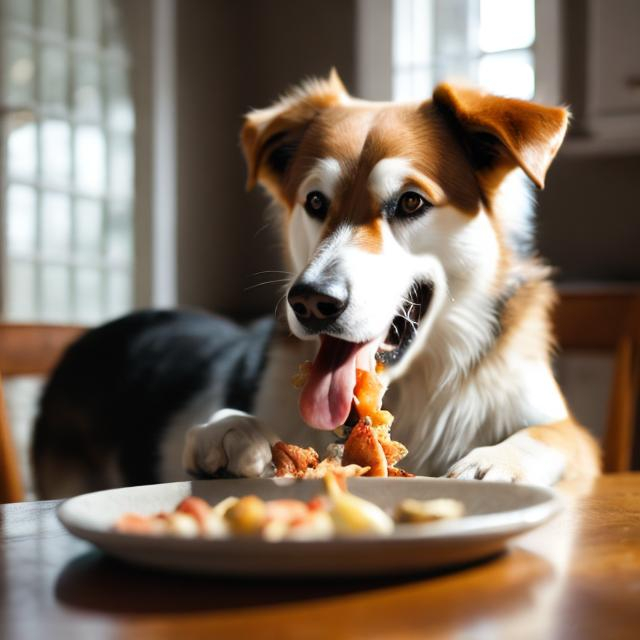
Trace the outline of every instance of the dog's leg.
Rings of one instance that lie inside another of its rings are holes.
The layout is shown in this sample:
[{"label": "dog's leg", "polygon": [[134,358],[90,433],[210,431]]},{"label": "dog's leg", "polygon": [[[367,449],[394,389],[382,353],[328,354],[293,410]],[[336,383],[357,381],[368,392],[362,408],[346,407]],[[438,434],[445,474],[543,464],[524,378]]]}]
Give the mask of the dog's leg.
[{"label": "dog's leg", "polygon": [[240,411],[224,409],[215,413],[211,421],[206,424],[193,427],[187,432],[182,458],[183,466],[189,473],[197,477],[214,475],[223,470],[240,477],[259,477],[271,474],[271,445],[278,439],[266,431],[255,417]]},{"label": "dog's leg", "polygon": [[551,485],[563,478],[587,477],[599,474],[600,468],[598,448],[593,439],[586,430],[567,419],[553,424],[535,426],[523,429],[496,445],[476,448],[451,467],[447,474],[448,477],[464,479],[481,479],[492,481],[519,482],[542,485]]}]

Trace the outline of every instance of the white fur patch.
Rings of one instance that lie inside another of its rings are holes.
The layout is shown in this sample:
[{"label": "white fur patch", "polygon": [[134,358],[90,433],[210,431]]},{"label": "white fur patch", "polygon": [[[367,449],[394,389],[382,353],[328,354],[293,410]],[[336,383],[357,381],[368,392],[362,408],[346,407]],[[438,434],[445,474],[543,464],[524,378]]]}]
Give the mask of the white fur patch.
[{"label": "white fur patch", "polygon": [[341,176],[342,169],[340,164],[337,159],[329,157],[317,160],[315,164],[303,182],[298,190],[298,198],[300,203],[304,203],[307,193],[314,191],[321,191],[330,201],[334,197],[337,184]]},{"label": "white fur patch", "polygon": [[480,479],[488,481],[519,482],[548,486],[553,484],[561,478],[565,468],[566,462],[561,452],[531,437],[523,432],[519,432],[496,445],[474,449],[450,469],[448,476],[461,479]]},{"label": "white fur patch", "polygon": [[408,159],[400,157],[390,157],[378,161],[370,173],[368,181],[369,189],[372,195],[377,198],[379,202],[385,202],[396,194],[402,187],[413,172],[411,163]]},{"label": "white fur patch", "polygon": [[308,194],[313,191],[319,191],[330,201],[334,198],[337,185],[340,179],[342,170],[338,161],[334,158],[325,158],[317,161],[303,182],[298,190],[297,201],[292,212],[288,230],[289,247],[294,269],[298,272],[302,270],[311,259],[320,239],[322,226],[320,222],[310,217],[304,209],[304,203]]},{"label": "white fur patch", "polygon": [[269,466],[271,462],[271,448],[269,440],[265,435],[255,417],[240,411],[229,409],[222,409],[216,413],[208,424],[195,426],[188,430],[185,437],[182,458],[182,467],[194,474],[212,475],[224,468],[229,472],[240,477],[259,477],[270,471]]}]

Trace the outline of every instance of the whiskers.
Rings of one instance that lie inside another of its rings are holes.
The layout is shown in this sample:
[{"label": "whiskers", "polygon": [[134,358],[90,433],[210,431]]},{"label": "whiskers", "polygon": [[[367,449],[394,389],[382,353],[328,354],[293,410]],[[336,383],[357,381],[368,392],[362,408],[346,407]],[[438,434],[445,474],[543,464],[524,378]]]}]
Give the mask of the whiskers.
[{"label": "whiskers", "polygon": [[277,318],[278,317],[278,313],[280,306],[286,299],[286,291],[278,300],[275,306],[274,312],[274,316]]},{"label": "whiskers", "polygon": [[280,270],[266,270],[264,271],[256,272],[250,277],[256,277],[270,275],[280,275],[285,277],[282,277],[265,280],[245,287],[244,292],[248,291],[256,289],[256,288],[268,285],[280,285],[284,286],[290,282],[292,276],[291,272]]}]

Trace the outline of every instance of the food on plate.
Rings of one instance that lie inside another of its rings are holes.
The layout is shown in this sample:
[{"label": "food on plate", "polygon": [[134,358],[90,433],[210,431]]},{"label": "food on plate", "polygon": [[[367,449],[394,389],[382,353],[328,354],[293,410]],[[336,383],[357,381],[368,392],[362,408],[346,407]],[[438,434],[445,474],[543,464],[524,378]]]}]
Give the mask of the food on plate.
[{"label": "food on plate", "polygon": [[445,498],[428,500],[405,499],[397,506],[395,514],[395,521],[403,523],[423,523],[446,519],[455,519],[464,516],[464,505],[457,500]]},{"label": "food on plate", "polygon": [[331,502],[330,514],[337,534],[351,534],[374,533],[385,535],[390,534],[394,528],[394,523],[391,517],[384,512],[381,508],[371,502],[356,496],[348,492],[345,485],[341,483],[335,475],[329,473],[325,479],[325,486]]},{"label": "food on plate", "polygon": [[348,464],[358,464],[371,467],[367,475],[379,477],[386,477],[388,474],[388,463],[383,448],[371,426],[369,418],[365,418],[360,420],[351,432],[345,443],[343,457],[343,461]]},{"label": "food on plate", "polygon": [[173,512],[148,515],[124,513],[114,525],[116,531],[127,534],[219,539],[235,536],[239,537],[256,536],[268,541],[291,540],[320,540],[335,537],[367,534],[388,535],[393,532],[396,523],[426,523],[442,519],[458,518],[464,515],[464,506],[455,500],[445,499],[423,501],[407,499],[398,504],[393,519],[387,512],[376,505],[347,491],[344,475],[329,472],[323,477],[326,493],[307,501],[292,499],[263,500],[257,496],[229,497],[213,506],[193,495],[182,500]]},{"label": "food on plate", "polygon": [[[305,449],[281,442],[276,443],[272,449],[276,476],[283,477],[312,478],[323,477],[330,470],[348,477],[363,475],[371,477],[413,477],[413,474],[394,466],[407,455],[408,450],[402,443],[392,440],[390,436],[390,430],[394,417],[389,411],[382,409],[382,398],[386,389],[375,372],[356,368],[356,379],[353,399],[352,412],[357,421],[354,427],[340,426],[335,431],[336,435],[344,440],[343,448],[330,452],[320,463],[318,453],[312,448]],[[296,388],[304,388],[311,371],[311,362],[303,362],[291,381]]]},{"label": "food on plate", "polygon": [[318,453],[311,447],[305,448],[279,441],[272,446],[272,459],[275,469],[275,475],[279,477],[303,477],[308,470],[317,468],[319,461]]},{"label": "food on plate", "polygon": [[320,463],[318,453],[312,448],[304,448],[279,441],[272,448],[272,459],[276,477],[287,477],[313,479],[322,478],[330,471],[345,477],[352,477],[364,475],[369,471],[369,467],[356,464],[343,464],[343,445],[334,443],[327,447],[325,458]]}]

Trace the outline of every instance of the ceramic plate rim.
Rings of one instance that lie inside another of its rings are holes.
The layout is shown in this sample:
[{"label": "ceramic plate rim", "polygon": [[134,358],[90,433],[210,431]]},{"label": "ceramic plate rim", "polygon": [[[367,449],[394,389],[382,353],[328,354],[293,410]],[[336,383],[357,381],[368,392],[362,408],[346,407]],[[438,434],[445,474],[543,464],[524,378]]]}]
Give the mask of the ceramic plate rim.
[{"label": "ceramic plate rim", "polygon": [[[525,490],[533,490],[546,496],[546,500],[540,503],[500,512],[464,516],[463,518],[422,525],[398,525],[392,535],[383,537],[375,535],[358,535],[334,538],[327,541],[311,541],[297,540],[270,542],[259,538],[239,537],[218,540],[202,538],[188,539],[170,537],[131,535],[109,530],[105,528],[84,523],[74,510],[79,501],[114,493],[122,493],[149,489],[156,491],[159,487],[187,485],[193,481],[186,481],[112,489],[91,492],[65,499],[57,508],[57,515],[63,525],[73,533],[102,534],[114,535],[114,539],[131,540],[162,540],[183,541],[187,543],[226,544],[233,542],[250,545],[263,542],[266,546],[287,544],[302,545],[321,542],[333,544],[338,542],[348,544],[358,544],[367,541],[376,543],[396,539],[415,539],[465,536],[470,534],[501,531],[521,524],[535,526],[552,517],[562,507],[562,501],[558,493],[551,488],[532,485],[425,477],[418,477],[409,481],[413,483],[426,480],[431,484],[461,485],[466,484],[484,488],[478,490],[488,492],[494,487],[515,487],[514,491]],[[376,479],[364,479],[366,483],[385,481],[399,484],[398,479]],[[279,479],[262,479],[266,483]]]}]

